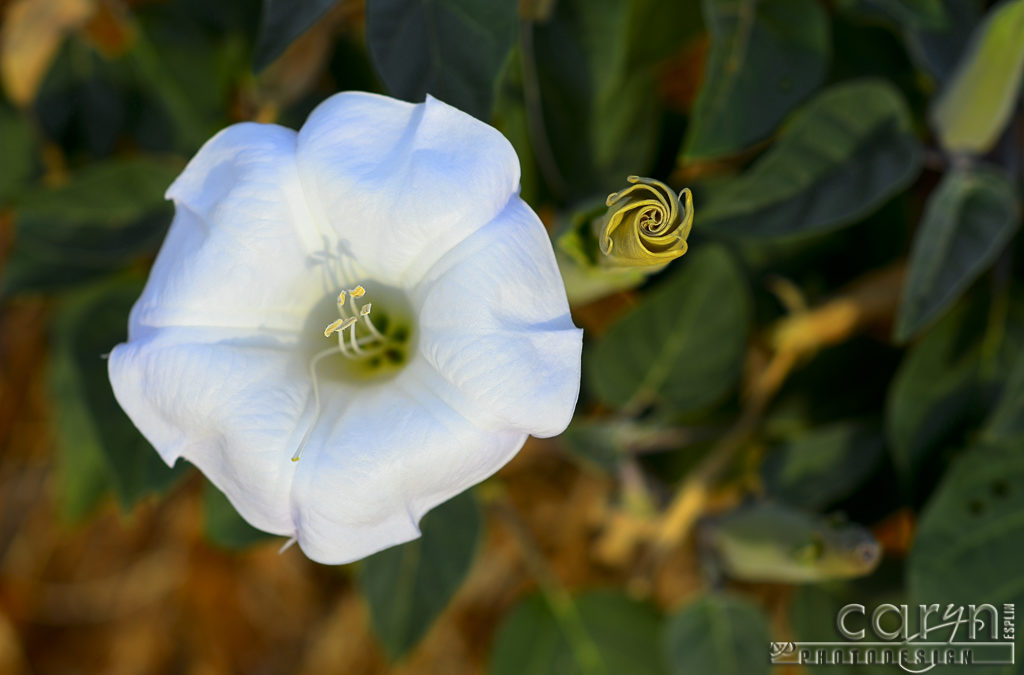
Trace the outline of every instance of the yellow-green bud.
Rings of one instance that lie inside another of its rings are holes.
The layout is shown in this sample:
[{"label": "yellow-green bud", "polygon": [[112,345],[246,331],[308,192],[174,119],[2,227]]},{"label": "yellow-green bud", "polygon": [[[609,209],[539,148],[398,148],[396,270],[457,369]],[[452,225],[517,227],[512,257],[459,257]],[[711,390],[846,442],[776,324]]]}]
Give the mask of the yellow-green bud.
[{"label": "yellow-green bud", "polygon": [[630,176],[626,179],[633,185],[608,196],[606,203],[609,208],[606,214],[594,223],[604,264],[635,267],[662,265],[684,254],[687,249],[687,238],[692,226],[694,211],[690,189],[684,188],[677,196],[667,185],[654,179]]}]

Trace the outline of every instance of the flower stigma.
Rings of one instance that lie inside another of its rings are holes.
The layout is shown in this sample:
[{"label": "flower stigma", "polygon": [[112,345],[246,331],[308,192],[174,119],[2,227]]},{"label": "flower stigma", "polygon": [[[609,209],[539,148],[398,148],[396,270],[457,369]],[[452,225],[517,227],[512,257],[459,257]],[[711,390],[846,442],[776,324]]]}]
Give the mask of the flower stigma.
[{"label": "flower stigma", "polygon": [[396,322],[389,321],[387,316],[383,315],[380,328],[371,319],[372,303],[367,302],[359,306],[356,301],[367,294],[362,284],[338,293],[335,304],[338,316],[324,328],[323,334],[327,339],[337,334],[337,344],[314,354],[309,363],[309,373],[312,383],[314,405],[313,422],[307,430],[291,459],[294,463],[298,461],[321,412],[321,404],[318,366],[326,358],[335,355],[344,356],[351,364],[346,373],[364,378],[382,375],[400,368],[405,363],[410,331]]}]

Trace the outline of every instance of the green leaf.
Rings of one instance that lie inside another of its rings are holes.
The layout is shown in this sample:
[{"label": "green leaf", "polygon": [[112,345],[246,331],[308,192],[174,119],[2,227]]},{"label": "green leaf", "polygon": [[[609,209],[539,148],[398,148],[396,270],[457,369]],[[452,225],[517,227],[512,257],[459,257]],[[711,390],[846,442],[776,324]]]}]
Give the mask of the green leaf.
[{"label": "green leaf", "polygon": [[74,174],[68,182],[58,187],[38,189],[25,194],[16,213],[17,230],[12,254],[3,274],[2,291],[4,295],[29,290],[53,290],[108,274],[123,267],[141,254],[155,252],[170,220],[171,208],[162,195],[181,169],[180,163],[150,158],[135,158],[94,163]]},{"label": "green leaf", "polygon": [[262,70],[278,57],[301,35],[309,29],[335,4],[337,0],[262,0],[262,11],[257,41],[253,57],[253,69],[257,71]]},{"label": "green leaf", "polygon": [[367,4],[367,38],[372,58],[388,90],[397,97],[418,102],[428,93],[483,120],[490,118],[497,77],[515,40],[517,20],[517,3],[513,0],[369,0]]},{"label": "green leaf", "polygon": [[886,407],[886,431],[895,465],[905,480],[927,487],[941,472],[940,453],[963,445],[964,439],[990,415],[1014,358],[1024,345],[1024,310],[1019,303],[1004,307],[1001,300],[979,293],[977,297],[957,304],[930,329],[908,353],[892,381]]},{"label": "green leaf", "polygon": [[653,175],[662,112],[658,105],[658,62],[678,49],[699,32],[702,24],[696,3],[653,0],[559,0],[549,20],[524,29],[521,47],[526,113],[538,166],[556,197],[585,198],[619,189],[628,175]]},{"label": "green leaf", "polygon": [[916,28],[943,29],[948,25],[948,18],[945,11],[942,0],[864,0],[866,5],[876,8],[884,14],[894,20],[899,26],[912,29]]},{"label": "green leaf", "polygon": [[703,0],[704,17],[710,33],[711,48],[683,153],[684,161],[717,157],[738,151],[768,136],[792,109],[811,94],[823,81],[828,67],[830,40],[828,17],[820,5],[813,0]]},{"label": "green leaf", "polygon": [[735,179],[714,186],[697,206],[699,227],[739,236],[766,237],[803,234],[846,225],[868,214],[908,184],[919,171],[920,151],[916,138],[911,134],[909,113],[899,92],[885,81],[866,79],[831,86],[792,116],[772,148],[748,170]]},{"label": "green leaf", "polygon": [[661,626],[660,619],[652,608],[616,591],[590,591],[572,598],[570,602],[559,606],[557,617],[543,596],[535,595],[525,598],[506,616],[499,628],[491,656],[490,675],[581,675],[602,674],[659,675],[665,671],[659,657],[658,637]]},{"label": "green leaf", "polygon": [[979,168],[955,168],[945,174],[941,182],[928,200],[920,227],[915,236],[910,257],[908,277],[895,330],[895,338],[901,341],[912,337],[956,300],[966,289],[996,258],[1013,235],[1020,223],[1020,212],[1013,185],[1001,172]]},{"label": "green leaf", "polygon": [[115,228],[124,223],[139,219],[164,205],[164,193],[183,168],[179,161],[147,157],[135,157],[93,163],[72,175],[67,182],[57,187],[37,189],[25,195],[19,209],[19,215],[25,215],[34,219],[85,225],[105,226]]},{"label": "green leaf", "polygon": [[219,547],[230,550],[240,550],[273,539],[275,535],[264,532],[253,527],[241,517],[226,496],[209,481],[205,481],[203,496],[203,512],[205,533],[209,540]]},{"label": "green leaf", "polygon": [[930,73],[940,84],[945,83],[955,70],[958,61],[968,45],[972,31],[977,24],[981,15],[981,3],[977,0],[943,0],[943,10],[947,20],[944,26],[933,28],[920,27],[904,31],[909,50],[918,64]]},{"label": "green leaf", "polygon": [[[178,3],[166,4],[161,3],[141,8],[138,13],[137,36],[126,56],[136,80],[148,100],[156,102],[161,113],[171,121],[172,139],[162,142],[186,155],[193,155],[202,144],[223,127],[236,120],[229,117],[228,113],[234,106],[233,96],[239,89],[252,85],[241,80],[249,76],[247,44],[242,33],[221,27],[211,30],[205,28],[188,9]],[[140,128],[139,136],[150,130]]]},{"label": "green leaf", "polygon": [[398,659],[418,643],[458,589],[472,564],[480,538],[481,518],[478,505],[470,492],[465,492],[426,514],[421,523],[422,538],[383,551],[363,561],[359,584],[369,604],[372,623],[378,637],[392,659]]},{"label": "green leaf", "polygon": [[[921,517],[907,566],[910,606],[935,603],[974,604],[990,603],[1001,609],[1004,603],[1024,604],[1024,578],[1020,573],[1020,562],[1024,557],[1024,456],[1018,446],[983,446],[967,450],[950,468]],[[1011,669],[996,672],[1021,672]]]},{"label": "green leaf", "polygon": [[681,675],[696,673],[703,675],[766,675],[771,672],[768,657],[771,634],[767,619],[758,608],[738,595],[726,594],[714,594],[704,596],[688,605],[669,619],[664,636],[664,645],[670,673]]},{"label": "green leaf", "polygon": [[948,151],[981,154],[990,150],[1005,127],[1017,102],[1024,69],[1024,0],[1009,0],[990,11],[983,23],[974,30],[967,52],[962,56],[956,71],[938,99],[932,112],[932,118],[941,143]]},{"label": "green leaf", "polygon": [[0,145],[3,149],[3,160],[0,164],[0,207],[15,199],[24,185],[29,181],[35,169],[35,146],[32,130],[24,119],[14,111],[0,104]]},{"label": "green leaf", "polygon": [[[105,355],[126,338],[129,310],[143,288],[139,281],[115,279],[68,295],[59,308],[53,327],[53,356],[50,381],[56,410],[58,450],[61,463],[59,472],[69,516],[81,516],[94,505],[108,481],[126,511],[145,496],[166,490],[184,473],[186,464],[181,463],[174,469],[169,468],[134,426],[115,400],[107,374]],[[105,465],[105,471],[101,470],[100,457]]]},{"label": "green leaf", "polygon": [[745,279],[729,254],[719,247],[707,246],[688,254],[665,281],[634,308],[618,320],[585,356],[584,363],[587,380],[595,394],[611,407],[630,408],[651,403],[663,403],[679,414],[697,410],[713,404],[730,390],[740,372],[750,324],[750,299]]},{"label": "green leaf", "polygon": [[998,403],[984,427],[983,437],[990,441],[1015,441],[1019,443],[1024,437],[1024,352],[1016,355],[1013,366],[1008,377],[1005,387],[1000,396]]},{"label": "green leaf", "polygon": [[928,332],[909,352],[892,382],[887,405],[887,432],[896,465],[905,476],[912,475],[937,446],[965,421],[973,404],[980,365],[980,335],[976,323],[985,319],[976,308],[962,304],[956,307]]},{"label": "green leaf", "polygon": [[812,510],[822,510],[852,494],[878,468],[884,457],[885,443],[880,431],[865,424],[854,422],[840,422],[811,430],[770,453],[764,463],[762,473],[767,493],[791,505]]}]

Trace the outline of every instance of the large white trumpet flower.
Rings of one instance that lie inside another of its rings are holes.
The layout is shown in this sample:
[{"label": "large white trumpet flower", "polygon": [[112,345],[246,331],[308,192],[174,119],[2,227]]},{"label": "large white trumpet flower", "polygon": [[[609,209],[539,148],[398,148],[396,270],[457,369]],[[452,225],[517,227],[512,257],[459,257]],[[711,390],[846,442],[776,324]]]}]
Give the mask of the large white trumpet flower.
[{"label": "large white trumpet flower", "polygon": [[346,563],[416,537],[423,513],[495,472],[519,450],[528,435],[553,436],[567,427],[578,396],[582,332],[573,326],[550,242],[538,218],[518,195],[519,163],[511,146],[498,131],[435,99],[414,105],[371,94],[341,93],[320,104],[298,133],[280,126],[245,123],[227,128],[206,143],[167,192],[177,212],[143,293],[131,312],[128,341],[111,352],[108,369],[117,401],[169,465],[182,457],[199,467],[254,527],[295,538],[308,557],[324,563]]}]

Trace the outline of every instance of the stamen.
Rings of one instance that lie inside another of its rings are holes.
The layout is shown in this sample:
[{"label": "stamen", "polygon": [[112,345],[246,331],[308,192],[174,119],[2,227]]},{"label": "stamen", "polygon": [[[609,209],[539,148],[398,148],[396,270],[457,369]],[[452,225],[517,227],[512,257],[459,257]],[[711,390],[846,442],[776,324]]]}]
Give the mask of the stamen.
[{"label": "stamen", "polygon": [[365,294],[365,290],[363,286],[359,285],[349,291],[350,295],[354,298],[360,298]]},{"label": "stamen", "polygon": [[359,314],[364,317],[370,314],[372,305],[371,303],[367,303],[367,304],[363,306],[360,310]]},{"label": "stamen", "polygon": [[337,304],[339,311],[343,310],[346,299],[346,291],[342,290],[339,294],[337,300]]},{"label": "stamen", "polygon": [[356,323],[357,319],[356,317],[349,317],[335,320],[324,329],[324,337],[329,337],[335,332],[339,332],[343,331]]},{"label": "stamen", "polygon": [[355,324],[356,318],[352,316],[351,320],[352,322],[349,329],[350,331],[349,335],[353,351],[358,355],[363,355],[364,351],[361,347],[356,337],[356,328]]}]

